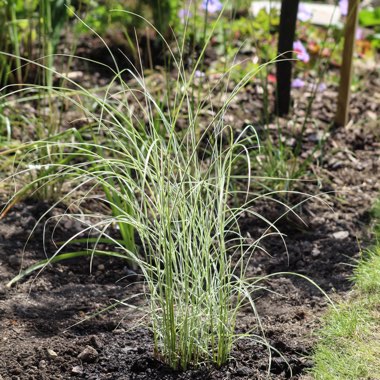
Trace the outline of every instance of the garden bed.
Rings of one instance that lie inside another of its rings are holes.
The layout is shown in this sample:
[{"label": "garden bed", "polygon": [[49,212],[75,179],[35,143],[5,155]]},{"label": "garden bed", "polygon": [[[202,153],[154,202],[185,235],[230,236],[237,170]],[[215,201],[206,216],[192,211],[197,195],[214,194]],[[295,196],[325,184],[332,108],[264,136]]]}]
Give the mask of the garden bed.
[{"label": "garden bed", "polygon": [[[45,257],[42,239],[44,224],[40,224],[23,251],[28,236],[40,216],[50,207],[46,203],[29,200],[15,205],[0,223],[0,325],[2,333],[0,347],[0,374],[3,379],[188,379],[256,379],[267,378],[269,370],[272,379],[291,379],[289,365],[294,378],[303,378],[312,364],[309,357],[316,339],[314,334],[328,301],[320,291],[305,279],[292,275],[277,275],[262,283],[268,288],[257,293],[256,306],[269,344],[275,349],[270,360],[267,347],[253,340],[242,340],[234,347],[231,360],[221,368],[207,367],[196,368],[183,372],[174,372],[153,357],[152,337],[145,324],[138,324],[143,312],[121,306],[76,325],[72,325],[102,310],[113,302],[141,292],[141,286],[121,260],[94,258],[92,274],[89,274],[89,261],[85,259],[52,265],[37,276],[32,275],[8,290],[3,285],[18,273],[19,269]],[[351,112],[353,122],[344,128],[329,128],[333,121],[336,87],[332,85],[323,93],[319,93],[313,104],[314,123],[307,126],[301,155],[311,151],[322,134],[329,134],[324,147],[311,166],[312,170],[320,179],[321,186],[306,182],[302,186],[303,191],[312,194],[320,193],[320,200],[310,200],[298,211],[306,224],[289,217],[281,219],[277,224],[280,231],[285,234],[289,254],[287,256],[280,237],[265,240],[263,244],[272,257],[258,251],[249,270],[250,274],[262,276],[279,272],[293,272],[309,277],[334,299],[344,295],[350,288],[351,265],[369,238],[366,227],[369,222],[369,210],[380,189],[379,156],[379,131],[375,115],[380,111],[378,94],[379,82],[378,74],[372,73],[366,77],[366,83],[354,94]],[[245,120],[241,112],[248,114],[254,111],[249,104],[255,104],[257,84],[250,84],[240,93],[237,103],[247,104],[247,109],[236,108],[236,116],[233,111],[231,123]],[[285,211],[274,203],[260,201],[256,211],[270,220],[275,220]],[[64,220],[55,231],[56,240],[63,241],[77,231],[81,226]],[[246,216],[241,230],[253,237],[260,236],[266,227]],[[243,310],[238,319],[238,328],[242,333],[258,323],[252,312]],[[295,91],[295,118],[303,119],[307,106],[303,91]],[[55,248],[48,242],[47,253],[51,255]],[[143,298],[136,297],[135,306],[142,304]],[[291,139],[291,130],[287,132],[285,127],[285,136]],[[282,119],[285,126],[292,127]],[[270,132],[276,135],[275,127]]]}]

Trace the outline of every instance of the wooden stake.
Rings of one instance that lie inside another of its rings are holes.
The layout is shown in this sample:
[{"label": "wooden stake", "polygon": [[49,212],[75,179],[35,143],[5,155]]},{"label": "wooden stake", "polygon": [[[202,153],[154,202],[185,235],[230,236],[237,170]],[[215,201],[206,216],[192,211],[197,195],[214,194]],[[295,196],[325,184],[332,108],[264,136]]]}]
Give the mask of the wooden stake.
[{"label": "wooden stake", "polygon": [[356,28],[358,21],[359,0],[349,0],[348,14],[346,22],[344,37],[344,47],[342,59],[342,63],[340,73],[340,82],[338,96],[338,101],[336,117],[335,119],[336,125],[344,126],[348,123],[349,113],[350,92],[353,68],[353,57],[355,45],[355,40]]},{"label": "wooden stake", "polygon": [[276,74],[277,84],[276,103],[275,110],[277,115],[280,116],[286,115],[289,111],[290,105],[291,79],[292,75],[292,54],[297,18],[299,0],[282,0],[281,7],[281,11],[279,31],[278,54],[281,56],[276,64]]}]

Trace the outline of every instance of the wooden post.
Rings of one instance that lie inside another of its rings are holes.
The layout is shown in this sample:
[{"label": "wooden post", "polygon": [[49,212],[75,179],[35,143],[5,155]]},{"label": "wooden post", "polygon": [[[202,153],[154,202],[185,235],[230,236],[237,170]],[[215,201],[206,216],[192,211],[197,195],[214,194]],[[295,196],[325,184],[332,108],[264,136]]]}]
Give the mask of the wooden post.
[{"label": "wooden post", "polygon": [[339,86],[337,110],[335,121],[336,125],[344,126],[348,123],[349,113],[350,92],[353,68],[353,58],[355,43],[356,28],[358,21],[359,0],[349,0],[349,4],[344,36],[344,47],[340,75],[340,82]]},{"label": "wooden post", "polygon": [[279,59],[280,61],[276,63],[276,76],[277,82],[276,103],[275,110],[277,115],[280,116],[286,115],[289,111],[290,105],[291,79],[292,75],[292,54],[297,18],[299,0],[282,0],[281,7],[281,11],[279,31],[278,54],[282,56]]}]

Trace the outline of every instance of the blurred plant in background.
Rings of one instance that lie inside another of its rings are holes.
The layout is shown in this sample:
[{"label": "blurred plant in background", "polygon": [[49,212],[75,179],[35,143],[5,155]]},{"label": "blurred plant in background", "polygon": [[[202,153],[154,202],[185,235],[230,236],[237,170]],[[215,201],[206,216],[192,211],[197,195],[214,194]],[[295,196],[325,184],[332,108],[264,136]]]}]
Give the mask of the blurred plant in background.
[{"label": "blurred plant in background", "polygon": [[[195,75],[198,79],[222,76],[228,71],[225,82],[226,86],[238,83],[249,73],[275,58],[277,53],[278,28],[280,16],[278,9],[262,9],[253,17],[250,0],[147,0],[143,1],[131,0],[56,0],[0,0],[0,19],[3,38],[0,42],[0,50],[14,55],[0,57],[0,84],[32,82],[47,85],[32,96],[34,100],[41,99],[46,113],[37,120],[31,115],[27,122],[31,129],[36,126],[35,133],[39,140],[58,132],[61,121],[61,110],[65,107],[55,101],[50,88],[62,78],[54,74],[54,67],[61,68],[62,56],[55,55],[64,27],[75,46],[77,40],[85,46],[84,55],[92,60],[105,60],[109,52],[104,50],[93,57],[94,31],[105,38],[111,49],[119,54],[119,59],[110,66],[128,69],[134,64],[143,73],[158,67],[168,77],[172,75],[173,63],[167,48],[180,53],[184,68],[189,67],[202,55],[202,61]],[[330,67],[339,67],[342,49],[342,25],[317,26],[311,23],[312,13],[302,2],[299,8],[296,40],[294,44],[295,57],[299,59],[295,64],[295,73],[292,86],[300,91],[310,87],[310,78],[319,78],[315,88],[319,93],[327,88],[322,81],[323,73]],[[265,130],[273,120],[271,112],[271,98],[275,84],[274,68],[266,65],[258,75],[261,82],[258,86],[263,103],[260,124],[265,126],[261,139],[265,159],[258,158],[259,165],[264,165],[275,178],[303,176],[292,147],[282,146],[280,141],[266,141],[272,137]],[[357,54],[364,59],[372,56],[379,40],[379,8],[365,8],[360,11],[360,25],[373,29],[358,29]],[[24,123],[16,114],[10,117],[2,112],[1,121],[4,141],[8,141],[13,126]],[[193,89],[194,105],[205,85],[204,80],[198,80]],[[37,60],[49,69],[43,71],[36,65],[26,63],[21,59]],[[205,38],[212,30],[213,34],[206,49],[202,54]],[[342,0],[339,5],[344,16],[346,4]],[[284,166],[279,162],[291,162],[293,170],[289,171],[289,165]],[[60,156],[45,152],[44,156],[48,158]],[[279,129],[276,139],[282,140],[282,133]],[[163,46],[160,34],[164,37],[168,45]],[[75,14],[84,22],[75,22]],[[229,70],[233,64],[234,70]]]},{"label": "blurred plant in background", "polygon": [[[147,25],[140,16],[142,16],[151,22],[160,33],[167,38],[170,38],[171,30],[175,25],[178,11],[181,7],[182,0],[147,0],[143,1],[131,0],[106,0],[102,1],[92,0],[83,0],[74,10],[80,15],[84,22],[76,24],[78,33],[90,33],[88,26],[102,36],[122,31],[123,37],[127,39],[129,43],[133,43],[136,31],[138,35],[145,34],[147,29]],[[154,30],[150,28],[149,32],[155,34]],[[119,11],[127,11],[130,13],[121,12]]]},{"label": "blurred plant in background", "polygon": [[15,82],[22,83],[26,80],[31,79],[37,82],[43,80],[52,86],[52,80],[50,72],[46,73],[46,78],[38,78],[37,73],[30,72],[33,68],[23,63],[21,59],[26,58],[32,60],[39,59],[44,56],[44,64],[51,68],[53,65],[53,55],[60,38],[61,32],[68,19],[69,11],[66,6],[70,4],[70,0],[58,0],[54,1],[46,0],[0,0],[0,18],[1,28],[0,33],[2,36],[0,43],[0,51],[8,52],[14,54],[14,59],[2,56],[0,59],[0,84],[4,85],[10,82]]}]

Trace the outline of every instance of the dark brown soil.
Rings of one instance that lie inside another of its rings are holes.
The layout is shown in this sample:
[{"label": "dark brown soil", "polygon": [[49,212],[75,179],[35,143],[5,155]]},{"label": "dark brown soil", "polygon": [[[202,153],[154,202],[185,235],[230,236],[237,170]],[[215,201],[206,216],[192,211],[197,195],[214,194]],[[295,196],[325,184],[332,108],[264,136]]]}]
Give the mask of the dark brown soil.
[{"label": "dark brown soil", "polygon": [[[213,379],[273,379],[306,378],[307,370],[312,364],[309,356],[316,338],[314,333],[318,326],[318,318],[326,308],[327,300],[316,287],[303,278],[294,275],[280,274],[263,282],[269,290],[258,293],[256,303],[268,342],[274,349],[270,360],[267,347],[253,340],[242,340],[234,347],[231,361],[221,368],[203,367],[175,373],[152,356],[152,336],[146,326],[134,327],[141,313],[121,306],[109,312],[102,313],[78,325],[71,326],[117,301],[140,292],[140,286],[122,261],[95,258],[92,273],[89,273],[89,261],[84,259],[51,266],[37,276],[30,276],[11,289],[5,287],[6,282],[18,273],[19,269],[45,257],[42,237],[44,224],[40,224],[23,251],[28,236],[38,219],[48,208],[47,204],[30,201],[16,205],[0,223],[0,379],[8,380],[25,379]],[[321,192],[320,200],[311,200],[297,209],[306,224],[289,217],[281,219],[277,224],[286,237],[288,256],[279,237],[264,241],[264,246],[271,256],[258,251],[250,271],[252,275],[263,275],[281,272],[293,272],[309,277],[333,298],[343,297],[350,288],[351,265],[358,256],[360,245],[364,246],[368,240],[369,210],[380,189],[379,156],[379,126],[375,116],[379,114],[380,100],[378,96],[379,78],[375,73],[368,78],[367,85],[353,96],[352,123],[345,128],[331,129],[337,88],[330,86],[326,92],[317,95],[314,105],[314,123],[309,125],[304,136],[303,154],[313,149],[321,134],[329,133],[323,151],[316,156],[311,165],[313,171],[321,179],[322,187],[305,184],[304,191],[314,194]],[[240,101],[245,107],[240,107],[233,116],[242,123],[248,113],[257,112],[254,95],[255,84],[242,93]],[[260,203],[257,210],[274,221],[285,210],[273,203]],[[252,311],[246,310],[239,316],[238,331],[246,331],[257,323]],[[79,229],[79,225],[67,221],[60,224],[55,232],[57,240],[63,239]],[[261,235],[264,227],[255,220],[246,218],[242,229],[253,237]],[[295,92],[296,119],[302,120],[306,107],[306,100],[302,93]],[[48,256],[54,252],[54,246],[47,241],[46,248]],[[50,236],[51,227],[48,223],[46,236]]]}]

